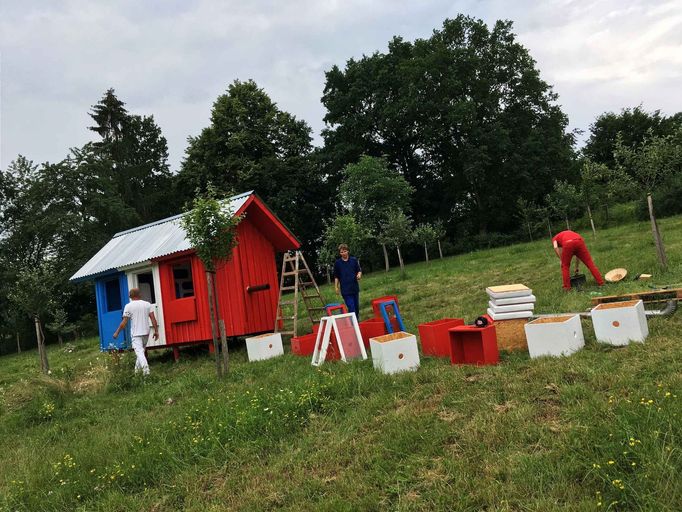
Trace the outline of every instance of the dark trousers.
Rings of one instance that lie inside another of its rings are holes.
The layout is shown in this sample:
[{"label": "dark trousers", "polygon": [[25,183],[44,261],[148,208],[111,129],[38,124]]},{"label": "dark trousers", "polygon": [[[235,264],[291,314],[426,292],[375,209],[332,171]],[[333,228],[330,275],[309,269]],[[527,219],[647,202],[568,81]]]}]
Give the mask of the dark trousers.
[{"label": "dark trousers", "polygon": [[360,320],[359,315],[360,304],[359,303],[359,293],[350,295],[343,294],[342,296],[347,308],[349,313],[351,312],[355,313],[357,319]]}]

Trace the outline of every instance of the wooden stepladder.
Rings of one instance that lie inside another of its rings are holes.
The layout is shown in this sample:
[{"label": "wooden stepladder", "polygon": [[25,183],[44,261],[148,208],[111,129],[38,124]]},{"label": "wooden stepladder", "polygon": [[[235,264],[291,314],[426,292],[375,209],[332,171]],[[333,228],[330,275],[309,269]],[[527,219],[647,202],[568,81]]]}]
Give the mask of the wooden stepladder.
[{"label": "wooden stepladder", "polygon": [[280,282],[278,303],[274,331],[295,336],[297,335],[299,297],[303,299],[303,303],[312,324],[316,324],[325,313],[325,302],[304,257],[301,251],[291,251],[284,254]]}]

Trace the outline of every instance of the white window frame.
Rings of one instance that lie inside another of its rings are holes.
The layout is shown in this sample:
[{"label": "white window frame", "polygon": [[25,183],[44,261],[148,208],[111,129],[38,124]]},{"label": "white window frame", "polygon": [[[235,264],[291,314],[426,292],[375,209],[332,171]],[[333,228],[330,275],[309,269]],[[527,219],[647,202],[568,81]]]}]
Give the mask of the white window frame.
[{"label": "white window frame", "polygon": [[367,355],[357,319],[355,313],[346,313],[343,314],[327,316],[320,318],[320,326],[318,330],[311,364],[314,366],[319,366],[324,363],[331,339],[332,329],[334,333],[337,341],[341,360],[344,362],[349,362],[347,361],[337,322],[339,319],[350,318],[359,344],[363,361],[367,359]]}]

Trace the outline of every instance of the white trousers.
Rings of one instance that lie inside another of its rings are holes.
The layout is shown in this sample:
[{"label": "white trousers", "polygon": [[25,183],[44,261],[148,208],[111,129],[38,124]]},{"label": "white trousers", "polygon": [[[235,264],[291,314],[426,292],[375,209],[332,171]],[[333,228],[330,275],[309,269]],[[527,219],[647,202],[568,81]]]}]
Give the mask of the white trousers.
[{"label": "white trousers", "polygon": [[145,347],[148,341],[148,336],[136,336],[132,338],[132,346],[134,350],[136,355],[135,372],[142,371],[144,375],[148,375],[150,372],[147,360],[145,356]]}]

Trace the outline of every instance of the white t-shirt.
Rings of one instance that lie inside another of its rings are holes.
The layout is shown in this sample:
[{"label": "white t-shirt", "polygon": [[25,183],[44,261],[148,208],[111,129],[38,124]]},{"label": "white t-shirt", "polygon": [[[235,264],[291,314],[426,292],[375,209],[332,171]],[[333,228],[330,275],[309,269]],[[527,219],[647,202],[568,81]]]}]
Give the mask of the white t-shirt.
[{"label": "white t-shirt", "polygon": [[149,315],[152,310],[152,306],[149,302],[140,299],[136,300],[132,300],[124,307],[123,316],[129,318],[131,323],[131,337],[144,336],[148,336],[150,331],[149,319]]}]

